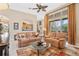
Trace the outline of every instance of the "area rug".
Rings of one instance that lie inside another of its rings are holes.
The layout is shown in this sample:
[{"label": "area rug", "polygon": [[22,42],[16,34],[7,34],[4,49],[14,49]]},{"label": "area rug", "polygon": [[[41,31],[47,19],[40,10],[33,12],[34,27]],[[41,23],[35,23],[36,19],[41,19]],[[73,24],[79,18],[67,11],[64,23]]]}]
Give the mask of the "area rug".
[{"label": "area rug", "polygon": [[48,56],[69,56],[65,53],[63,52],[60,52],[56,53],[52,53]]},{"label": "area rug", "polygon": [[43,54],[43,56],[70,56],[66,53],[61,49],[62,50],[55,48],[48,48]]},{"label": "area rug", "polygon": [[36,56],[37,54],[38,53],[34,50],[29,48],[23,48],[16,50],[17,56]]},{"label": "area rug", "polygon": [[[41,51],[39,55],[42,56],[70,56],[63,51],[64,50],[60,50],[56,48],[48,48],[47,50],[43,51]],[[29,48],[23,48],[19,49],[16,51],[18,56],[37,56],[37,51],[33,49]]]}]

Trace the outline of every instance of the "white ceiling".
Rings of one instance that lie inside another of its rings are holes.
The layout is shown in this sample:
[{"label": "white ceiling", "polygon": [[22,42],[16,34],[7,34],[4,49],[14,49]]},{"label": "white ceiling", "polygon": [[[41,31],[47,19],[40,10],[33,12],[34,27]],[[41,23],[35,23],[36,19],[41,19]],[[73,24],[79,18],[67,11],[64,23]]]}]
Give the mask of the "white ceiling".
[{"label": "white ceiling", "polygon": [[28,8],[32,8],[36,7],[35,3],[10,3],[9,6],[11,9],[17,10],[27,13],[33,14],[39,17],[37,18],[39,19],[43,19],[43,17],[45,14],[47,12],[51,10],[53,10],[61,6],[67,4],[65,3],[43,3],[41,4],[48,5],[48,8],[46,10],[48,11],[44,12],[42,11],[38,13],[37,14],[37,10],[32,10]]}]

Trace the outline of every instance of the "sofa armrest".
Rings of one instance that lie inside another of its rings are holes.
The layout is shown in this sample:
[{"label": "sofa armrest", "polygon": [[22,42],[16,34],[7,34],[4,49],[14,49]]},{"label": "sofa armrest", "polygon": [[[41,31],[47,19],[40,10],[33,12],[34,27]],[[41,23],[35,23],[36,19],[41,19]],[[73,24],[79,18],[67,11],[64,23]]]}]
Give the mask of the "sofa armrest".
[{"label": "sofa armrest", "polygon": [[52,38],[48,37],[49,38],[45,38],[45,40],[52,40]]},{"label": "sofa armrest", "polygon": [[63,38],[59,38],[60,41],[63,40],[65,41],[67,39]]},{"label": "sofa armrest", "polygon": [[66,40],[65,38],[61,38],[59,39],[60,43],[60,48],[65,48]]}]

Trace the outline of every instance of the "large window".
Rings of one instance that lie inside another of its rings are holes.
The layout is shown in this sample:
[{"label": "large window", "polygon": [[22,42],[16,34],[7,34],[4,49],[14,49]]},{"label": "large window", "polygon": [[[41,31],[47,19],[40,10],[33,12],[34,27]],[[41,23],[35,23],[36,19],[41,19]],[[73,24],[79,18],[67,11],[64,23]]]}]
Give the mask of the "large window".
[{"label": "large window", "polygon": [[50,31],[60,31],[61,27],[60,29],[61,25],[61,21],[59,20],[55,20],[57,21],[51,21],[50,24]]},{"label": "large window", "polygon": [[63,20],[62,18],[62,23],[61,24],[63,33],[64,32],[68,32],[68,20],[69,19],[65,18]]},{"label": "large window", "polygon": [[50,30],[51,32],[55,32],[60,31],[67,32],[68,26],[68,20],[69,19],[65,18],[61,20],[50,21],[49,24]]}]

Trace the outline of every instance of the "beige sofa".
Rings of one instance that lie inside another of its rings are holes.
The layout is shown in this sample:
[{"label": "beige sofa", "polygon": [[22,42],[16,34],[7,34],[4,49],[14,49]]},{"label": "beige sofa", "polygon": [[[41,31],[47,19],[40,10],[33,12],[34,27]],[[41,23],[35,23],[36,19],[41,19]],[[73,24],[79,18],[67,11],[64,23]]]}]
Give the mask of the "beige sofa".
[{"label": "beige sofa", "polygon": [[64,48],[66,43],[66,37],[67,33],[61,32],[52,32],[50,33],[48,34],[50,35],[45,36],[45,41],[50,44],[54,47],[60,48]]},{"label": "beige sofa", "polygon": [[38,33],[34,32],[24,32],[20,33],[17,33],[16,35],[18,42],[18,47],[23,47],[27,46],[32,43],[36,41],[39,41],[41,39],[38,37]]}]

